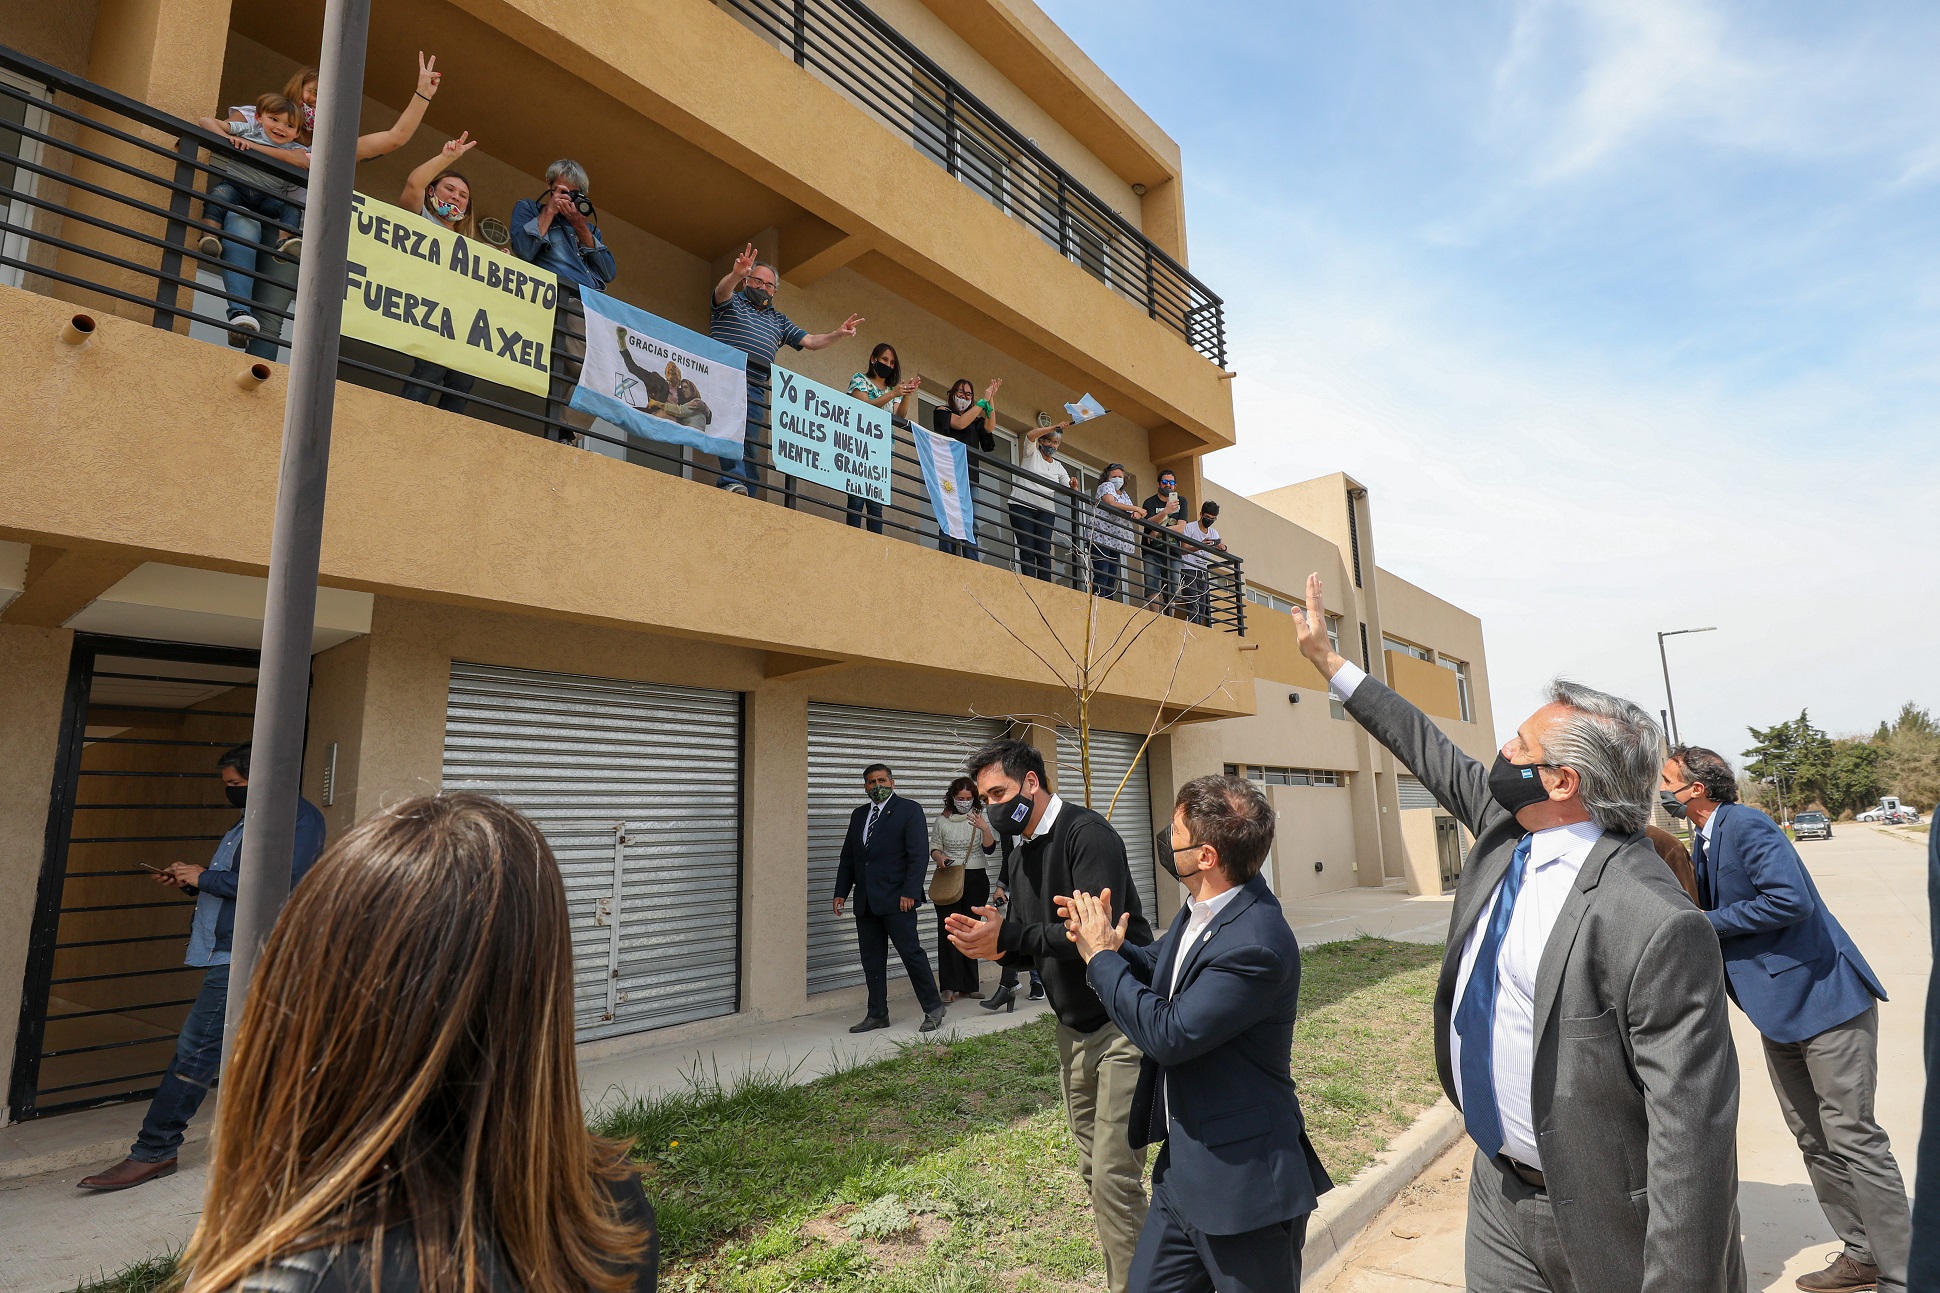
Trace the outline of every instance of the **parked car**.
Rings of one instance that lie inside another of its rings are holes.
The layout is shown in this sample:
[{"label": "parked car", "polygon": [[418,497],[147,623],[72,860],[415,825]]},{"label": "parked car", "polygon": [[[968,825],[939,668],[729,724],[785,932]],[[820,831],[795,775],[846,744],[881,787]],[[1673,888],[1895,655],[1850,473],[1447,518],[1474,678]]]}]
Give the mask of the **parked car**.
[{"label": "parked car", "polygon": [[1825,813],[1814,811],[1807,811],[1796,814],[1792,823],[1795,841],[1809,838],[1822,839],[1830,839],[1832,835],[1831,822]]}]

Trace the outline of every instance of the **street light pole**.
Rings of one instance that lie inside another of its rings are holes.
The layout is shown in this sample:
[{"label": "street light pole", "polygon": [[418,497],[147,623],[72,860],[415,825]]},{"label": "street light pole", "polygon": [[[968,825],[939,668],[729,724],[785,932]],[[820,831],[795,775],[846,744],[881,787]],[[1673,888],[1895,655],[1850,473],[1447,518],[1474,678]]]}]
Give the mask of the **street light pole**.
[{"label": "street light pole", "polygon": [[326,0],[315,135],[293,330],[250,771],[241,850],[223,1054],[231,1055],[257,959],[288,893],[295,834],[341,321],[370,0]]},{"label": "street light pole", "polygon": [[1664,644],[1665,637],[1685,634],[1715,631],[1715,626],[1709,627],[1657,632],[1657,638],[1665,685],[1672,742],[1674,746],[1682,743],[1678,734],[1675,706],[1668,669],[1667,655]]}]

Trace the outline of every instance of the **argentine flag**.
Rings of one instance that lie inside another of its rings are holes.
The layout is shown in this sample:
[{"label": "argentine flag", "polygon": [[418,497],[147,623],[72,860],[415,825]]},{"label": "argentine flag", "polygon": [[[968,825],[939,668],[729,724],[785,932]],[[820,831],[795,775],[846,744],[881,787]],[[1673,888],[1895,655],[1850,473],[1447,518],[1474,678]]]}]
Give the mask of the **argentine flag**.
[{"label": "argentine flag", "polygon": [[939,529],[947,537],[970,544],[976,544],[974,503],[971,490],[966,446],[961,442],[913,425],[911,429],[923,476]]}]

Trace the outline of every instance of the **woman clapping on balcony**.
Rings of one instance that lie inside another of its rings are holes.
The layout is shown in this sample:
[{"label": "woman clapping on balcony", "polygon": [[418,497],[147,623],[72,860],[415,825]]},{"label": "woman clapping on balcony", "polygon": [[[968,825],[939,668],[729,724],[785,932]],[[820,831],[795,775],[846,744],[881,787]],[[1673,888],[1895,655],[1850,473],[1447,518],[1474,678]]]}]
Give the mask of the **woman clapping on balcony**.
[{"label": "woman clapping on balcony", "polygon": [[[892,344],[880,343],[871,352],[868,368],[852,377],[848,389],[850,394],[907,421],[909,410],[921,377],[902,378],[898,354]],[[872,533],[882,533],[882,505],[851,494],[847,502],[850,526],[862,526],[864,511],[869,516],[868,527]]]}]

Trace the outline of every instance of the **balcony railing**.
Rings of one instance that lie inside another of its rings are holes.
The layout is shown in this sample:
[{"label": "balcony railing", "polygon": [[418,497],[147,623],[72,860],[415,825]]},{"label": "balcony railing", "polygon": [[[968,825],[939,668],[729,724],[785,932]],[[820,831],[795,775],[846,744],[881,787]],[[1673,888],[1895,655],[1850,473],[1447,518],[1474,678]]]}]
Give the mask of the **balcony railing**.
[{"label": "balcony railing", "polygon": [[[223,140],[195,126],[0,46],[0,68],[45,89],[42,95],[0,77],[0,280],[217,344],[246,344],[252,356],[278,359],[286,350],[298,265],[276,252],[287,225],[265,219],[256,238],[222,233],[234,264],[200,250],[199,204],[208,203],[209,155],[233,151]],[[1093,497],[1048,483],[993,455],[970,452],[979,543],[973,559],[1223,629],[1245,631],[1240,560],[1143,521],[1124,519],[1134,550],[1101,571],[1090,538]],[[695,480],[714,482],[719,466],[713,457],[634,435],[571,409],[572,365],[583,341],[579,311],[562,309],[556,314],[551,396],[541,397],[480,380],[460,387],[446,377],[412,377],[412,357],[346,338],[339,380],[397,394],[415,385],[419,401],[541,437]],[[876,507],[770,467],[766,367],[751,360],[747,483],[755,498],[840,519],[898,539],[950,549],[955,546],[938,530],[908,425],[897,420],[892,462],[893,502]],[[231,323],[231,305],[253,314],[260,330]],[[249,164],[271,171],[279,165],[257,154]]]},{"label": "balcony railing", "polygon": [[855,0],[717,0],[813,75],[834,86],[1003,211],[1027,225],[1048,244],[1183,337],[1204,356],[1223,368],[1226,361],[1222,300],[1173,259],[875,13]]}]

